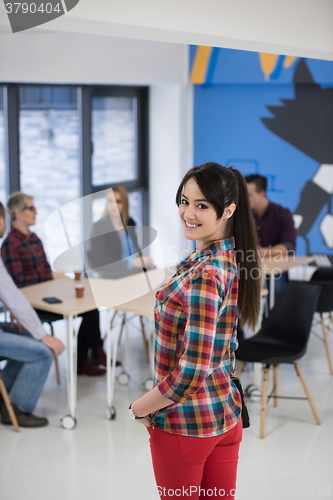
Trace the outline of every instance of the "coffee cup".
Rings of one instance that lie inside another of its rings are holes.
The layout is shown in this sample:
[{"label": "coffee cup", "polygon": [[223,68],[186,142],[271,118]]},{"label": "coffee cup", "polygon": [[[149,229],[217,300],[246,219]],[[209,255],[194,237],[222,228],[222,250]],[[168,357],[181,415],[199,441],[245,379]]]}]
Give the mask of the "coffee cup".
[{"label": "coffee cup", "polygon": [[79,298],[83,298],[84,294],[84,287],[85,289],[84,285],[75,285],[76,297]]},{"label": "coffee cup", "polygon": [[81,280],[82,272],[83,271],[74,271],[75,277],[75,281],[79,281]]}]

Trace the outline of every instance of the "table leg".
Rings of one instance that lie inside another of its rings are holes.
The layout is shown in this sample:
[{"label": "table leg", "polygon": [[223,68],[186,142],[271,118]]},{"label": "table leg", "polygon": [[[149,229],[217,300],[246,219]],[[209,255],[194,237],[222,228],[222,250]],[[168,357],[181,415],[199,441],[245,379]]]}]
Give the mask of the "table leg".
[{"label": "table leg", "polygon": [[144,386],[146,390],[146,391],[150,391],[153,387],[154,373],[154,337],[155,327],[154,322],[153,320],[152,322],[150,317],[147,323],[148,323],[148,327],[147,329],[149,334],[149,338],[148,343],[150,351],[150,363],[151,377],[147,378],[144,382]]},{"label": "table leg", "polygon": [[274,306],[275,298],[275,278],[273,274],[271,274],[270,277],[270,283],[269,302],[269,307],[271,310]]},{"label": "table leg", "polygon": [[69,415],[67,415],[61,420],[63,428],[71,430],[75,428],[76,424],[76,414],[77,388],[77,373],[76,369],[77,363],[77,349],[76,334],[73,328],[73,316],[70,315],[66,317],[67,331],[67,393],[68,399]]},{"label": "table leg", "polygon": [[[118,342],[120,331],[116,328],[112,346],[111,330],[110,313],[110,308],[107,311],[107,326],[108,324],[107,337],[106,353],[107,357],[107,395],[106,418],[109,420],[113,420],[116,415],[116,411],[114,406],[112,405],[114,393],[115,378],[117,354]],[[112,365],[110,364],[112,359]]]},{"label": "table leg", "polygon": [[125,331],[125,349],[123,367],[122,371],[118,374],[117,379],[118,383],[121,385],[128,385],[130,380],[129,369],[130,351],[130,347],[128,327],[128,313],[124,312],[124,317],[122,326],[120,331],[120,335],[124,327]]}]

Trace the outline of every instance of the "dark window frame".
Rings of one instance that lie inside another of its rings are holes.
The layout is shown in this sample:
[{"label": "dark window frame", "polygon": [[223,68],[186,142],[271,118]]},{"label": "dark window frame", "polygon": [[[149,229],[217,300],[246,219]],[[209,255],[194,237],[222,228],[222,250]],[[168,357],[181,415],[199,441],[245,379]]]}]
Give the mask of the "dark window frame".
[{"label": "dark window frame", "polygon": [[[79,148],[80,190],[81,197],[114,187],[117,183],[106,184],[97,186],[92,186],[92,175],[91,156],[92,152],[91,103],[92,97],[137,97],[138,108],[137,119],[137,148],[138,174],[135,180],[122,182],[122,184],[129,192],[138,191],[142,192],[142,217],[143,225],[149,226],[148,190],[149,186],[149,123],[148,119],[149,113],[149,88],[144,86],[94,85],[53,84],[23,83],[6,82],[1,84],[3,88],[4,102],[5,146],[5,156],[7,187],[7,194],[20,189],[19,127],[19,120],[20,102],[19,91],[21,86],[34,87],[70,87],[76,90],[79,131]],[[37,105],[37,108],[44,105]]]}]

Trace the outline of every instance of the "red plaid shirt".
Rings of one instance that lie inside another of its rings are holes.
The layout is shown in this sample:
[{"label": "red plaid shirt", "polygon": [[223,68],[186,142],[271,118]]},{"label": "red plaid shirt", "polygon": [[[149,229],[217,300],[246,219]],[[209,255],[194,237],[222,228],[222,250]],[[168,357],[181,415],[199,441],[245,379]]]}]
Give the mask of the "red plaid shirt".
[{"label": "red plaid shirt", "polygon": [[152,419],[152,426],[171,433],[200,437],[211,437],[226,432],[236,425],[241,416],[241,399],[236,387],[231,381],[235,360],[234,352],[237,347],[237,315],[238,281],[234,250],[234,238],[214,242],[201,252],[194,252],[183,266],[156,294],[155,321],[155,355],[154,359],[155,383],[162,395],[172,400],[173,404],[156,412]]},{"label": "red plaid shirt", "polygon": [[50,265],[47,261],[41,240],[35,234],[30,232],[26,235],[13,227],[2,244],[1,253],[3,261],[8,271],[15,283],[19,288],[30,285],[46,281],[52,279],[52,273]]}]

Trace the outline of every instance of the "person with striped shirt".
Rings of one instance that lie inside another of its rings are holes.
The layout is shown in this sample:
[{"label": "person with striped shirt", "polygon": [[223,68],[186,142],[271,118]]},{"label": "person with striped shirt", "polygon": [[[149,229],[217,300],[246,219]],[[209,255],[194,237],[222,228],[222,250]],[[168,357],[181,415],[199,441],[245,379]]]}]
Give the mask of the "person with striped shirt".
[{"label": "person with striped shirt", "polygon": [[175,196],[185,237],[196,242],[196,248],[171,279],[156,292],[155,321],[154,388],[129,406],[130,417],[146,426],[149,433],[153,466],[159,495],[164,499],[177,497],[197,500],[209,497],[234,499],[239,448],[242,437],[241,397],[231,378],[234,372],[238,317],[242,323],[254,327],[259,314],[261,282],[257,235],[250,207],[246,183],[240,172],[233,168],[227,168],[215,163],[208,163],[192,168],[184,177]]}]

